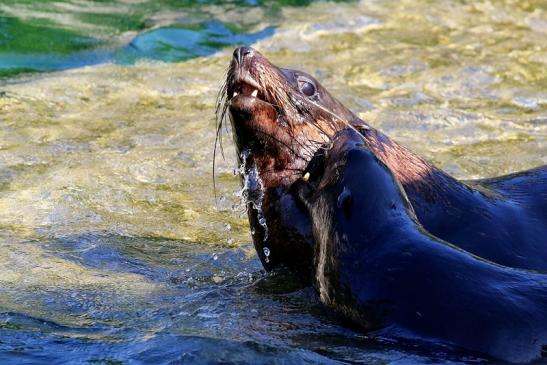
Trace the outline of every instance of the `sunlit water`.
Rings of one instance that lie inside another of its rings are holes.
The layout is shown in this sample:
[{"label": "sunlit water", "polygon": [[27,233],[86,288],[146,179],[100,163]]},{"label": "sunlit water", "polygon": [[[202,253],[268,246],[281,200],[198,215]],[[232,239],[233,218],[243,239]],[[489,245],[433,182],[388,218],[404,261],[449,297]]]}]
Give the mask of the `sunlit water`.
[{"label": "sunlit water", "polygon": [[335,95],[372,124],[461,179],[499,175],[547,163],[547,10],[545,1],[379,1],[324,3],[271,2],[109,1],[4,1],[0,3],[0,126],[0,363],[229,363],[252,364],[352,363],[403,364],[461,362],[478,360],[442,347],[434,348],[374,340],[342,326],[320,307],[314,291],[287,274],[264,275],[253,251],[244,212],[236,193],[240,190],[231,136],[224,132],[225,160],[218,159],[216,203],[212,186],[212,150],[214,138],[214,103],[234,46],[250,42],[278,65],[302,69],[316,75]]}]

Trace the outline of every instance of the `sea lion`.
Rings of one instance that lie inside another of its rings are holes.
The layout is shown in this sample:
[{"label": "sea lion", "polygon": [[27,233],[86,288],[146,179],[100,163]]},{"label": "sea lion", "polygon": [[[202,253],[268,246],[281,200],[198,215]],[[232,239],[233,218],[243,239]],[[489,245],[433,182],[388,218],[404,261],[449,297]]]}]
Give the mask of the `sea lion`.
[{"label": "sea lion", "polygon": [[[355,116],[335,99],[308,74],[293,70],[277,68],[255,50],[249,47],[242,47],[235,50],[225,83],[221,91],[217,111],[220,123],[217,130],[220,134],[224,116],[228,113],[232,124],[236,148],[244,173],[245,194],[249,204],[248,214],[254,243],[259,257],[266,269],[270,270],[280,264],[307,270],[311,264],[313,242],[309,218],[290,192],[290,185],[300,177],[303,169],[316,151],[339,126],[330,123],[333,114],[349,120]],[[321,93],[321,103],[328,105],[328,109],[318,104],[310,108],[310,104]]]},{"label": "sea lion", "polygon": [[308,169],[310,179],[296,183],[298,194],[308,209],[312,221],[315,244],[314,256],[315,284],[323,303],[365,329],[381,335],[444,342],[510,362],[528,362],[540,357],[547,342],[547,275],[501,266],[471,254],[431,234],[420,224],[402,187],[392,172],[368,147],[363,136],[350,127],[337,133],[331,143],[314,167]]},{"label": "sea lion", "polygon": [[276,67],[257,51],[249,47],[236,48],[228,72],[226,82],[221,91],[217,109],[219,134],[225,115],[229,115],[233,127],[235,144],[245,171],[249,207],[248,211],[254,245],[265,268],[270,270],[280,264],[306,269],[311,267],[313,241],[310,218],[299,202],[295,200],[291,185],[305,174],[305,167],[317,150],[338,131],[349,126],[355,129],[362,135],[369,150],[385,164],[401,184],[422,226],[432,234],[471,253],[499,264],[519,268],[547,271],[547,166],[510,176],[468,182],[458,181],[364,122],[332,96],[315,78],[304,72]]}]

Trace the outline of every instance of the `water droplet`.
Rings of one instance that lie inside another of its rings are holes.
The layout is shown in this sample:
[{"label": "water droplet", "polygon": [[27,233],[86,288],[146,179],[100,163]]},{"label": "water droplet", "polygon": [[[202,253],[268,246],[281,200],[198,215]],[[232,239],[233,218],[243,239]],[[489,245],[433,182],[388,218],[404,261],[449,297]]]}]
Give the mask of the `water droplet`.
[{"label": "water droplet", "polygon": [[263,252],[265,256],[264,262],[265,261],[267,263],[271,262],[270,261],[269,257],[271,253],[270,249],[269,248],[264,246],[263,248]]}]

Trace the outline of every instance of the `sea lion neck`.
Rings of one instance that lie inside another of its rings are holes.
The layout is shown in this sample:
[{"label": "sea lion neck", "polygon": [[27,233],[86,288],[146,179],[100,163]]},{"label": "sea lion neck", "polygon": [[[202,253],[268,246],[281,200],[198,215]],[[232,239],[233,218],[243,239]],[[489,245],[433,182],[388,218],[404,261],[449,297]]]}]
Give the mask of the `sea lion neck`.
[{"label": "sea lion neck", "polygon": [[[361,233],[371,242],[375,241],[378,235],[406,229],[405,227],[417,225],[417,218],[404,190],[392,171],[368,146],[363,135],[353,128],[345,128],[334,135],[330,144],[324,151],[320,151],[309,164],[307,169],[310,173],[307,183],[308,187],[300,183],[299,197],[303,203],[309,207],[323,205],[314,203],[316,199],[332,199],[329,205],[339,212],[337,222],[342,225],[345,220],[351,221],[353,211],[358,205],[359,215],[370,217],[368,221],[360,223]],[[324,215],[330,217],[333,212]]]},{"label": "sea lion neck", "polygon": [[360,119],[352,120],[352,125],[363,135],[365,142],[372,152],[385,164],[391,169],[399,182],[405,187],[424,183],[425,177],[434,176],[438,176],[447,177],[454,181],[450,176],[410,150],[396,142],[378,130],[372,127]]},{"label": "sea lion neck", "polygon": [[[478,220],[488,210],[488,206],[494,202],[500,207],[508,205],[503,198],[486,189],[475,186],[471,186],[454,178],[403,146],[394,141],[384,134],[361,121],[360,125],[355,126],[363,135],[367,146],[391,171],[402,186],[408,198],[419,221],[425,229],[438,236],[449,239],[455,239],[445,232],[451,232],[451,220],[438,218],[446,216],[446,212],[450,212],[451,218],[455,220],[472,220],[474,216]],[[465,249],[477,254],[484,254],[489,252],[488,244],[455,238],[458,245]],[[509,262],[510,258],[489,255],[495,262]]]},{"label": "sea lion neck", "polygon": [[363,135],[365,142],[368,147],[393,173],[411,199],[413,205],[418,204],[422,201],[429,204],[435,202],[443,202],[445,194],[451,194],[455,192],[466,194],[472,194],[472,190],[468,186],[449,175],[426,160],[390,138],[378,130],[370,126],[361,119],[352,121],[352,125]]}]

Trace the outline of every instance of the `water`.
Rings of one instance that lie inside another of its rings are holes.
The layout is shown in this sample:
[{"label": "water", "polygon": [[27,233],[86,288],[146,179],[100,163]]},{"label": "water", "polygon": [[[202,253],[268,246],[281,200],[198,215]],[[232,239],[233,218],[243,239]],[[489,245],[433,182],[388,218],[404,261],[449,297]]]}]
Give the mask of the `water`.
[{"label": "water", "polygon": [[353,363],[396,364],[470,362],[478,359],[446,349],[373,340],[342,326],[319,306],[315,293],[289,274],[264,275],[252,247],[246,217],[231,207],[238,204],[239,178],[232,174],[236,161],[228,132],[224,134],[225,160],[218,160],[217,203],[213,196],[211,166],[214,137],[214,101],[235,44],[248,41],[279,65],[303,69],[317,76],[328,89],[372,124],[461,179],[492,176],[547,164],[547,9],[544,1],[443,1],[287,2],[96,1],[2,1],[0,5],[0,318],[0,358],[2,364],[39,363],[123,364],[150,363]]},{"label": "water", "polygon": [[[237,171],[241,177],[243,188],[235,194],[240,198],[240,208],[243,208],[246,212],[249,209],[256,211],[258,222],[262,228],[263,232],[263,241],[265,242],[268,237],[268,228],[262,207],[262,203],[264,199],[264,189],[262,181],[259,175],[258,170],[253,160],[248,160],[251,154],[251,150],[245,149],[240,154],[241,165]],[[266,256],[266,262],[269,262],[269,250]],[[251,235],[255,236],[254,227],[251,231]],[[250,166],[246,165],[251,162]]]}]

